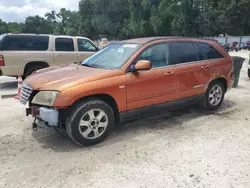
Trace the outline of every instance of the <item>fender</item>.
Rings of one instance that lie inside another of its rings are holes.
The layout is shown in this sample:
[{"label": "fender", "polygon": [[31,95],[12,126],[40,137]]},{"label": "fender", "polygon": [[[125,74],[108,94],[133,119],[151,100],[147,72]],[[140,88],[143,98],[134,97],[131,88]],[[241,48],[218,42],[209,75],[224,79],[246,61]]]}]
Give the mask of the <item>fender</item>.
[{"label": "fender", "polygon": [[52,106],[58,109],[66,108],[71,105],[78,100],[82,98],[99,95],[108,95],[114,99],[117,105],[118,109],[119,112],[126,111],[126,79],[125,75],[119,75],[119,76],[108,78],[106,79],[89,82],[74,86],[62,91],[61,92],[57,97]]}]

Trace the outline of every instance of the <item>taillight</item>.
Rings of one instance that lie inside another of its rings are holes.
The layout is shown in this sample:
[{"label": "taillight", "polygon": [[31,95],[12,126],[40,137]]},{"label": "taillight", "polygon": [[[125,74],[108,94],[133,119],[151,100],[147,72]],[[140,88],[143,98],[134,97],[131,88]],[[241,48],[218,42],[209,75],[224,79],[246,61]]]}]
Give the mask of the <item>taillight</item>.
[{"label": "taillight", "polygon": [[1,54],[0,56],[0,66],[5,66],[4,59],[4,58]]}]

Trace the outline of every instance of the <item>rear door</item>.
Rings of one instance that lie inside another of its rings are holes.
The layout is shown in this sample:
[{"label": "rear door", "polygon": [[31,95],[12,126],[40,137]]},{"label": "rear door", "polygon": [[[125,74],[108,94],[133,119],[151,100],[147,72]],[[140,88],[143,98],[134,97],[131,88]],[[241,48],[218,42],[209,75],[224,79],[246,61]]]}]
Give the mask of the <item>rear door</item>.
[{"label": "rear door", "polygon": [[90,41],[86,39],[82,38],[78,38],[76,39],[77,41],[77,45],[78,57],[78,61],[80,62],[86,59],[94,54],[98,51],[98,48]]},{"label": "rear door", "polygon": [[[205,59],[209,61],[208,65],[207,63],[206,65],[206,69],[204,69],[204,71],[208,71],[208,75],[210,79],[216,74],[220,74],[224,71],[221,70],[225,70],[228,69],[227,64],[228,63],[223,63],[223,61],[227,61],[229,60],[225,59],[223,55],[218,52],[215,48],[210,45],[206,43],[198,42],[200,43],[197,43],[199,49],[199,53],[202,54],[202,53],[205,55],[202,55],[203,59]],[[226,67],[223,67],[224,66]]]},{"label": "rear door", "polygon": [[171,45],[174,57],[174,63],[176,67],[176,68],[175,72],[177,81],[176,91],[176,99],[180,99],[197,95],[205,92],[205,87],[209,80],[209,73],[207,65],[209,61],[202,59],[200,59],[200,56],[197,49],[197,44],[193,42],[172,42]]},{"label": "rear door", "polygon": [[78,62],[77,52],[76,51],[73,39],[72,38],[62,37],[56,37],[55,40],[55,48],[54,52],[55,64],[58,65],[64,65],[76,63]]}]

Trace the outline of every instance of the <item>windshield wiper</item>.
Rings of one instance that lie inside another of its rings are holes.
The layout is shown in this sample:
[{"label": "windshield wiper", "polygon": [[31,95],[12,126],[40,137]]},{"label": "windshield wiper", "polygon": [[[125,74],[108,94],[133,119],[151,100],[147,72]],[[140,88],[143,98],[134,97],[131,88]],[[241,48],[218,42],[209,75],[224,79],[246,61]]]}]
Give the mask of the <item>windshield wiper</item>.
[{"label": "windshield wiper", "polygon": [[88,64],[82,64],[82,66],[90,67],[94,67]]},{"label": "windshield wiper", "polygon": [[105,69],[108,70],[111,68],[107,67],[104,67],[96,65],[82,64],[80,65],[93,68]]}]

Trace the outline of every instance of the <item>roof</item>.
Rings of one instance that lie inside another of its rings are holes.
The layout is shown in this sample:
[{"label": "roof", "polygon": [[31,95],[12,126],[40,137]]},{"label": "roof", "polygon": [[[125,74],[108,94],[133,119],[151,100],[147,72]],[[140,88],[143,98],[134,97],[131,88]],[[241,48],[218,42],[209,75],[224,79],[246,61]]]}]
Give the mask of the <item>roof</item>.
[{"label": "roof", "polygon": [[18,35],[23,36],[21,35],[26,36],[49,36],[64,37],[68,37],[77,38],[81,38],[88,39],[88,38],[80,36],[74,36],[68,35],[64,35],[50,34],[39,34],[25,33],[7,33],[7,35]]},{"label": "roof", "polygon": [[180,39],[195,40],[213,41],[217,41],[213,39],[201,38],[189,37],[173,36],[167,36],[165,37],[153,37],[141,38],[137,38],[131,39],[120,41],[122,43],[130,43],[145,44],[156,40],[160,40],[175,39]]}]

